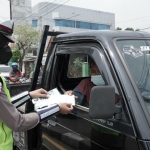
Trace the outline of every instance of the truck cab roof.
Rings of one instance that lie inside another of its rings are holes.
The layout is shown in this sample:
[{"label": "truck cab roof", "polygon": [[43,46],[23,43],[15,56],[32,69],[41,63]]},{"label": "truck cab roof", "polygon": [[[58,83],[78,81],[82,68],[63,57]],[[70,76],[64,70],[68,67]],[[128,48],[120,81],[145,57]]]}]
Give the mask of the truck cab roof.
[{"label": "truck cab roof", "polygon": [[150,36],[149,34],[145,32],[135,31],[128,31],[112,30],[100,30],[98,31],[88,31],[78,32],[63,34],[58,35],[54,40],[54,42],[63,41],[67,40],[67,41],[71,40],[88,39],[94,39],[105,40],[105,38],[109,39],[118,38],[136,38],[134,37],[139,38],[149,38]]}]

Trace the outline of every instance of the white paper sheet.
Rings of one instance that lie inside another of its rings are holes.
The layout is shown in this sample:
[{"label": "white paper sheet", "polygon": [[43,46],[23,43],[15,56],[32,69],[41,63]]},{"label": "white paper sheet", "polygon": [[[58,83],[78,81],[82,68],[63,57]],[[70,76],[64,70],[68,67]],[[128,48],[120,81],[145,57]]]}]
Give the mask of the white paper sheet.
[{"label": "white paper sheet", "polygon": [[55,88],[47,92],[51,95],[61,95],[61,93],[57,90],[59,89]]},{"label": "white paper sheet", "polygon": [[35,110],[39,108],[45,107],[46,106],[50,106],[51,104],[58,103],[56,104],[64,102],[67,103],[74,105],[75,105],[75,98],[73,94],[72,96],[66,95],[49,95],[51,96],[47,99],[40,99],[40,98],[35,102],[34,103],[34,108]]}]

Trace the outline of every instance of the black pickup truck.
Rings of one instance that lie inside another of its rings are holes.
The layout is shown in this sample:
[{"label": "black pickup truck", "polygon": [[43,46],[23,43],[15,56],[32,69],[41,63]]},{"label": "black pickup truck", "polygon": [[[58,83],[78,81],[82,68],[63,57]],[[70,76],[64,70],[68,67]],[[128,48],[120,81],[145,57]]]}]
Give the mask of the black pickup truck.
[{"label": "black pickup truck", "polygon": [[[65,91],[72,90],[84,79],[91,79],[88,66],[92,60],[96,63],[104,81],[105,81],[105,85],[101,86],[94,86],[89,94],[90,96],[89,107],[81,106],[77,102],[71,114],[67,115],[58,114],[45,121],[30,131],[18,133],[14,133],[14,144],[16,145],[16,149],[27,150],[76,150],[150,150],[150,34],[142,32],[128,31],[118,31],[104,30],[102,31],[90,31],[74,33],[61,34],[56,36],[51,44],[45,66],[42,80],[41,87],[49,91],[52,89],[57,88],[62,95]],[[43,50],[45,46],[47,36],[53,36],[54,34],[48,31],[49,26],[45,26],[42,37],[37,63],[35,70],[36,75],[38,72],[38,68],[42,59]],[[32,102],[28,102],[23,113],[32,111],[34,107]],[[35,74],[34,80],[31,86],[31,90],[35,89],[37,77]]]}]

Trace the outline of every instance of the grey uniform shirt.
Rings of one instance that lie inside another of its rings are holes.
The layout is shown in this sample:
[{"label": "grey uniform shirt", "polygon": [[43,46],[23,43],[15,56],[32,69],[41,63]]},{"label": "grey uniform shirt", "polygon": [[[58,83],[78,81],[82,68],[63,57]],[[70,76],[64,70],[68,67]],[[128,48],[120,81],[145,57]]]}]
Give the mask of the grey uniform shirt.
[{"label": "grey uniform shirt", "polygon": [[0,120],[11,129],[14,131],[23,131],[28,130],[32,128],[38,124],[39,122],[39,116],[38,114],[33,112],[34,113],[22,114],[9,102],[9,101],[6,95],[2,89],[0,96]]}]

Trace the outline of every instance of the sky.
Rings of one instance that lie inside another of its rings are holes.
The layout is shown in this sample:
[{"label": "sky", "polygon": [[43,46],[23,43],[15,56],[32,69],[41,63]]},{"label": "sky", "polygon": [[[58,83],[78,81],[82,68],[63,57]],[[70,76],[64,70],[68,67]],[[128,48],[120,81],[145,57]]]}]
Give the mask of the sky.
[{"label": "sky", "polygon": [[[31,0],[32,2],[32,6],[33,6],[39,2],[53,2],[61,4],[64,3],[67,5],[84,8],[96,10],[101,11],[110,12],[115,14],[115,26],[116,28],[119,27],[123,29],[123,30],[127,28],[127,27],[131,27],[135,29],[139,29],[146,32],[150,32],[150,0]],[[0,22],[7,20],[10,18],[10,9],[9,0],[0,0]]]}]

